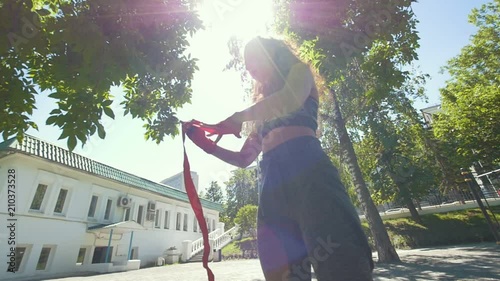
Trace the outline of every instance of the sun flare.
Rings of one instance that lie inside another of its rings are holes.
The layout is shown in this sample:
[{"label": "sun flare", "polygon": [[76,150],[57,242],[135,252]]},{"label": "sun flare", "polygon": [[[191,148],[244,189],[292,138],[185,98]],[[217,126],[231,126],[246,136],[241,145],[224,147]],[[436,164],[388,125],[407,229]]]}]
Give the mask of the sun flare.
[{"label": "sun flare", "polygon": [[200,17],[208,31],[227,37],[235,36],[244,41],[248,40],[253,37],[259,35],[269,35],[268,27],[273,19],[272,1],[266,0],[205,0],[199,9]]},{"label": "sun flare", "polygon": [[[243,43],[258,35],[263,36],[270,36],[269,27],[273,19],[272,1],[268,0],[205,0],[196,8],[205,28],[197,32],[190,40],[189,53],[198,59],[197,65],[199,68],[194,77],[192,86],[193,92],[191,104],[183,106],[178,112],[178,116],[184,120],[198,119],[208,123],[220,121],[236,111],[244,109],[250,103],[238,72],[231,70],[227,71],[223,70],[231,58],[227,43],[233,36]],[[220,141],[229,146],[240,146],[241,139],[233,140],[228,137]]]}]

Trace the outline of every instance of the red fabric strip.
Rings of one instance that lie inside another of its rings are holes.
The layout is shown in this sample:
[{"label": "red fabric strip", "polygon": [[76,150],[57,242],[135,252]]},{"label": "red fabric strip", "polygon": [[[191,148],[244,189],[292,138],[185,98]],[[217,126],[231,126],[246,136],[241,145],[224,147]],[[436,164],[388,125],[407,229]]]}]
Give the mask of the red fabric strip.
[{"label": "red fabric strip", "polygon": [[206,269],[208,278],[209,281],[215,281],[214,275],[208,265],[208,257],[211,249],[210,248],[207,225],[204,217],[203,212],[202,206],[192,179],[191,177],[189,160],[186,153],[185,142],[185,137],[186,133],[182,125],[182,137],[184,153],[183,175],[184,179],[185,187],[191,206],[194,212],[199,224],[202,234],[204,247],[202,260],[203,266]]}]

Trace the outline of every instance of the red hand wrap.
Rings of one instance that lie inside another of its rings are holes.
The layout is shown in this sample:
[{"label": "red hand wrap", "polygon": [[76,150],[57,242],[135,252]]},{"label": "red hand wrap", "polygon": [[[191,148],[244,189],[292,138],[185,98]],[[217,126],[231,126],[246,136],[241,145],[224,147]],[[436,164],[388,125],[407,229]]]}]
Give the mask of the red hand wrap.
[{"label": "red hand wrap", "polygon": [[205,151],[206,153],[211,154],[214,152],[217,146],[215,142],[206,137],[205,132],[205,131],[198,127],[192,126],[190,126],[187,130],[186,134],[191,140],[194,143],[199,147]]},{"label": "red hand wrap", "polygon": [[207,272],[207,276],[209,281],[214,281],[215,277],[208,265],[208,259],[211,249],[209,241],[208,230],[207,224],[204,218],[203,209],[202,205],[197,193],[196,188],[193,182],[191,175],[191,171],[189,162],[184,144],[185,139],[189,126],[188,127],[185,122],[182,127],[182,137],[184,152],[184,161],[183,170],[184,180],[186,187],[186,192],[202,233],[204,249],[203,250],[202,263]]}]

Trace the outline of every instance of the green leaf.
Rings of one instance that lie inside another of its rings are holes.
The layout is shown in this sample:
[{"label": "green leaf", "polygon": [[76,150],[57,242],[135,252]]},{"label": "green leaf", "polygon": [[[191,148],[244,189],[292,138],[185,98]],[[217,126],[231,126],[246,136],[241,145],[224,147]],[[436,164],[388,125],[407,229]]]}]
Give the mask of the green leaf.
[{"label": "green leaf", "polygon": [[94,135],[96,131],[97,127],[98,126],[92,125],[90,128],[90,132],[89,130],[90,135]]},{"label": "green leaf", "polygon": [[59,140],[64,139],[68,137],[69,137],[70,133],[71,133],[69,129],[63,129],[63,130],[59,138],[58,138]]},{"label": "green leaf", "polygon": [[112,103],[114,101],[110,100],[106,100],[102,102],[102,106],[105,107],[109,107]]},{"label": "green leaf", "polygon": [[98,136],[102,139],[104,139],[106,135],[106,133],[104,128],[99,122],[97,125]]},{"label": "green leaf", "polygon": [[60,92],[55,92],[48,95],[48,96],[55,99],[63,99],[64,97],[64,93]]},{"label": "green leaf", "polygon": [[103,107],[104,113],[108,116],[113,119],[115,118],[115,116],[112,109],[108,107]]},{"label": "green leaf", "polygon": [[82,142],[82,146],[86,143],[87,139],[84,133],[82,132],[80,132],[76,134],[77,138]]},{"label": "green leaf", "polygon": [[68,137],[67,146],[68,144],[68,149],[72,152],[76,146],[77,142],[76,136],[72,135]]},{"label": "green leaf", "polygon": [[51,14],[52,13],[48,10],[44,9],[41,9],[36,11],[40,16],[47,16]]},{"label": "green leaf", "polygon": [[46,121],[46,125],[50,125],[54,124],[57,121],[58,117],[59,116],[50,116]]}]

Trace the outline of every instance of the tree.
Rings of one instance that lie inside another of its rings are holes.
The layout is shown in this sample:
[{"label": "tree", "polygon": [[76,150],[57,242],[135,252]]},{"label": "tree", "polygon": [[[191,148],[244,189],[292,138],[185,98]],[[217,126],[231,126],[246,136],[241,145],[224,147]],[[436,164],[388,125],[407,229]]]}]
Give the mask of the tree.
[{"label": "tree", "polygon": [[[399,257],[389,239],[387,232],[384,227],[382,220],[370,196],[366,183],[363,178],[353,146],[348,134],[338,103],[335,99],[333,103],[334,107],[333,115],[335,122],[335,126],[338,133],[340,145],[346,160],[346,165],[348,170],[352,177],[353,184],[355,188],[361,207],[369,224],[373,236],[375,240],[375,244],[379,255],[379,261],[384,262],[399,261]],[[331,96],[335,98],[334,94]]]},{"label": "tree", "polygon": [[241,236],[248,232],[253,238],[256,238],[257,220],[257,215],[258,207],[255,205],[246,205],[239,209],[234,221],[239,227],[239,232]]},{"label": "tree", "polygon": [[136,1],[114,0],[89,0],[83,1],[53,0],[49,1],[35,0],[27,1],[13,0],[0,3],[0,33],[7,35],[0,38],[0,131],[4,139],[16,134],[20,140],[27,129],[38,127],[29,117],[36,108],[35,101],[36,95],[47,94],[57,101],[57,108],[52,110],[45,124],[59,127],[61,131],[60,139],[67,139],[69,150],[73,150],[79,140],[83,144],[96,132],[101,139],[107,134],[100,121],[106,115],[114,119],[114,112],[109,106],[114,102],[109,90],[113,86],[122,86],[125,90],[123,105],[125,113],[145,121],[145,137],[160,143],[165,136],[178,134],[178,122],[174,110],[191,100],[191,80],[197,68],[195,59],[186,54],[188,36],[201,29],[202,25],[189,0],[150,0]]},{"label": "tree", "polygon": [[206,191],[206,192],[203,197],[208,200],[221,204],[223,204],[224,199],[223,194],[221,188],[216,181],[212,181],[210,184],[210,186]]},{"label": "tree", "polygon": [[457,145],[454,152],[468,159],[470,165],[474,162],[481,161],[482,165],[493,166],[500,164],[500,96],[499,92],[500,80],[500,0],[493,0],[492,2],[484,5],[479,9],[474,9],[469,17],[469,22],[478,27],[477,33],[472,36],[470,44],[464,47],[459,55],[448,62],[444,70],[450,74],[451,78],[441,90],[442,106],[442,111],[433,123],[433,128],[437,137],[445,142],[451,140]]},{"label": "tree", "polygon": [[226,212],[225,214],[232,220],[234,220],[238,212],[243,206],[248,205],[258,205],[257,182],[257,178],[254,169],[238,169],[233,171],[233,175],[228,182],[225,183],[226,187],[227,201]]}]

